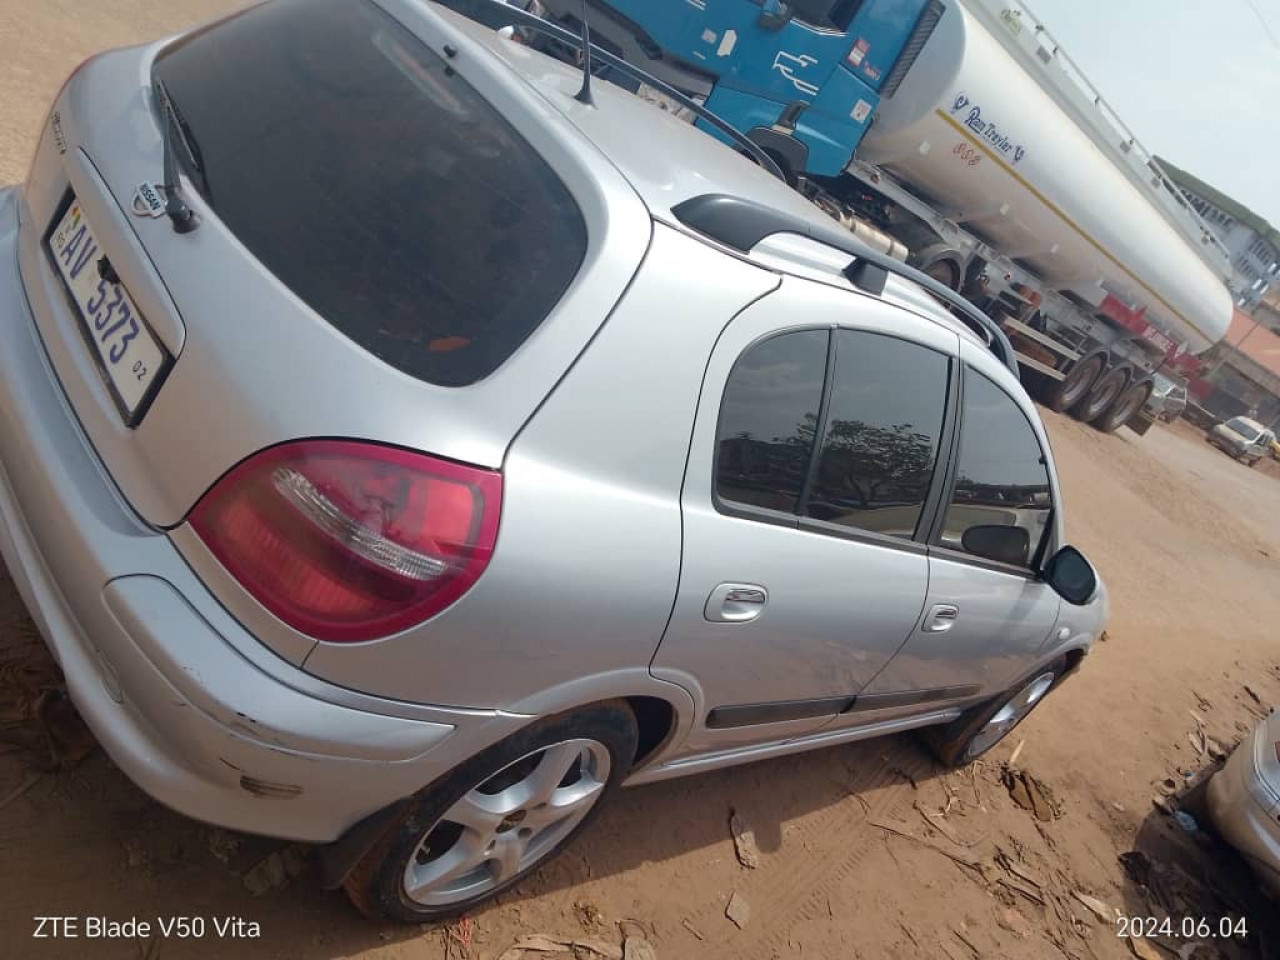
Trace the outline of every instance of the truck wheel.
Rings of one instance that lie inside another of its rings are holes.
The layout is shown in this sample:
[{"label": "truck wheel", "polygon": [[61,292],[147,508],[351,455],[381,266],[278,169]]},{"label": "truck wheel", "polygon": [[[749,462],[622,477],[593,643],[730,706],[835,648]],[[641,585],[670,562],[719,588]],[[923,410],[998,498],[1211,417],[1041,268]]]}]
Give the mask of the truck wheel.
[{"label": "truck wheel", "polygon": [[1042,401],[1044,405],[1055,412],[1062,412],[1078,403],[1089,391],[1105,366],[1105,359],[1100,353],[1080,360],[1071,368],[1063,380],[1051,382],[1042,395]]},{"label": "truck wheel", "polygon": [[627,775],[639,739],[634,715],[624,702],[612,701],[545,718],[467,760],[415,795],[400,819],[365,856],[343,883],[351,902],[370,919],[425,923],[460,914],[493,897],[556,855],[566,842],[584,827]]},{"label": "truck wheel", "polygon": [[1102,415],[1116,400],[1128,384],[1130,373],[1128,366],[1120,366],[1108,371],[1097,380],[1083,400],[1072,409],[1072,416],[1083,422],[1092,422]]},{"label": "truck wheel", "polygon": [[922,272],[928,276],[954,291],[959,291],[961,268],[951,259],[941,259],[933,262],[924,267]]},{"label": "truck wheel", "polygon": [[1123,392],[1107,411],[1094,422],[1095,428],[1104,433],[1113,433],[1133,418],[1147,401],[1153,392],[1151,381],[1143,381],[1131,385]]}]

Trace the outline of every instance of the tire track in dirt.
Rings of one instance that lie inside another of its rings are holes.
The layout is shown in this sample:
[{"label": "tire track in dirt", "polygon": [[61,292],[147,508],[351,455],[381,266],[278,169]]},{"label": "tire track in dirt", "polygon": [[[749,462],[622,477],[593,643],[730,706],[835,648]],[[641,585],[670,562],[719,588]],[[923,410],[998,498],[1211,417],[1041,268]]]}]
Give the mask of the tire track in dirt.
[{"label": "tire track in dirt", "polygon": [[[857,764],[843,790],[833,791],[830,802],[820,811],[805,817],[791,827],[785,838],[786,850],[766,859],[758,870],[741,872],[732,887],[751,904],[751,917],[745,931],[732,930],[721,938],[707,932],[725,929],[724,902],[708,900],[686,916],[690,924],[709,938],[696,944],[699,960],[765,960],[788,953],[787,936],[799,923],[814,920],[828,910],[828,893],[856,870],[880,831],[868,823],[871,818],[894,817],[910,804],[915,791],[900,774],[926,781],[937,769],[926,753],[911,741],[889,739],[854,745],[857,753],[840,755],[841,748],[833,748],[831,759],[842,764]],[[695,946],[688,932],[675,918],[666,938]]]}]

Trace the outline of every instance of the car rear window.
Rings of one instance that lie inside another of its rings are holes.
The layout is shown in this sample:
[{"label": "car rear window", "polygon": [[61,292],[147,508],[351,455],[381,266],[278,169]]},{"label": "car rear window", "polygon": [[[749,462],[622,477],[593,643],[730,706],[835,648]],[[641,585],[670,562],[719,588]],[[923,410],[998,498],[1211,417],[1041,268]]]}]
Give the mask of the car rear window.
[{"label": "car rear window", "polygon": [[464,78],[398,22],[366,0],[276,0],[216,25],[167,50],[155,63],[194,147],[202,173],[188,163],[188,175],[218,216],[272,273],[338,330],[392,366],[435,385],[466,386],[494,372],[533,333],[563,295],[584,260],[587,238],[582,214],[566,187],[544,160]]},{"label": "car rear window", "polygon": [[1227,423],[1228,428],[1247,440],[1252,441],[1256,439],[1259,435],[1259,429],[1241,418],[1235,418]]}]

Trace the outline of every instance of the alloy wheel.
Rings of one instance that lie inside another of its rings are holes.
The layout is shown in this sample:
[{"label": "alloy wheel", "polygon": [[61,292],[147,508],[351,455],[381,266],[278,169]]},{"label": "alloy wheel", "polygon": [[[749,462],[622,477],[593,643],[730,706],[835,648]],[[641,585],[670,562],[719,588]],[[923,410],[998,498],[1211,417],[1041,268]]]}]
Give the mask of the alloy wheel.
[{"label": "alloy wheel", "polygon": [[424,906],[440,907],[466,901],[500,887],[551,854],[593,808],[604,791],[612,765],[606,745],[588,738],[558,742],[525,755],[463,794],[425,834],[406,865],[403,881],[405,897]]},{"label": "alloy wheel", "polygon": [[1053,685],[1057,675],[1049,670],[1033,679],[1005,702],[986,724],[974,737],[966,751],[966,759],[975,758],[996,744],[1023,719],[1027,716]]}]

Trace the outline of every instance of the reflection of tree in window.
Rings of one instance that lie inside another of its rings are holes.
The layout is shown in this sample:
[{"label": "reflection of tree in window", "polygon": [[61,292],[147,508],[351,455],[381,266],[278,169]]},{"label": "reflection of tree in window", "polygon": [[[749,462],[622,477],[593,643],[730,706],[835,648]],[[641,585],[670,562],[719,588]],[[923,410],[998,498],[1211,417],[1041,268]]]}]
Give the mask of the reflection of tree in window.
[{"label": "reflection of tree in window", "polygon": [[[829,414],[816,473],[804,513],[815,519],[908,538],[914,534],[936,460],[948,386],[948,360],[936,352],[892,337],[842,330],[837,335],[837,363]],[[806,426],[806,442],[812,442],[813,423]]]},{"label": "reflection of tree in window", "polygon": [[737,362],[726,385],[718,428],[717,492],[723,499],[786,512],[795,512],[810,457],[812,435],[824,383],[828,335],[827,331],[803,331],[771,338],[750,349]]},{"label": "reflection of tree in window", "polygon": [[1022,527],[1028,531],[1029,548],[1028,563],[1043,536],[1052,507],[1048,473],[1041,447],[1026,417],[1010,397],[983,375],[966,369],[960,451],[954,495],[946,513],[942,538],[944,545],[960,550],[964,533],[969,527],[991,525]]}]

